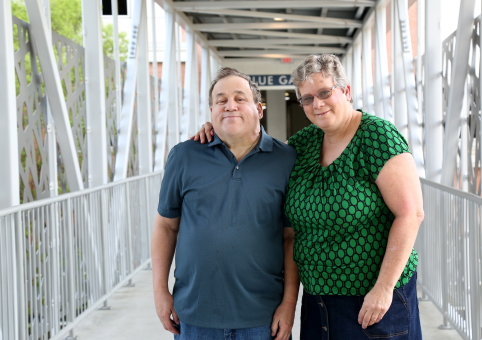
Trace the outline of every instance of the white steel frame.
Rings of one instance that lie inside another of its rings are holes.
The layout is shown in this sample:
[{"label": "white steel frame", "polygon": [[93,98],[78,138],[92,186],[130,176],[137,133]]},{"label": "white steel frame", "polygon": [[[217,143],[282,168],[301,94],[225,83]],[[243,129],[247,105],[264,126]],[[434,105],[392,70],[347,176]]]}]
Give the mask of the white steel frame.
[{"label": "white steel frame", "polygon": [[25,2],[32,29],[31,34],[33,35],[37,50],[39,59],[42,65],[42,70],[44,78],[46,90],[55,123],[57,137],[61,152],[64,160],[66,177],[71,191],[81,190],[84,188],[76,149],[72,133],[69,122],[66,105],[63,96],[63,92],[61,87],[59,73],[56,64],[49,34],[50,31],[47,23],[47,19],[40,0],[26,0]]},{"label": "white steel frame", "polygon": [[475,0],[461,0],[458,23],[456,34],[456,43],[454,61],[452,68],[452,77],[449,94],[447,114],[445,121],[444,152],[441,183],[450,186],[454,186],[454,179],[457,162],[456,160],[460,130],[460,123],[466,81],[468,70],[468,65],[473,22],[473,13],[475,5]]},{"label": "white steel frame", "polygon": [[15,89],[15,76],[14,72],[15,68],[14,55],[12,20],[11,6],[10,1],[0,1],[0,45],[5,47],[4,52],[0,53],[0,88],[0,101],[3,107],[1,113],[2,124],[0,124],[0,158],[5,161],[3,165],[0,169],[0,177],[2,180],[2,189],[0,195],[0,209],[20,204],[19,195],[19,158],[18,147],[17,124],[17,109]]},{"label": "white steel frame", "polygon": [[85,50],[85,83],[87,122],[87,146],[89,158],[88,161],[88,187],[92,187],[102,185],[108,183],[107,160],[107,146],[105,92],[104,59],[103,53],[102,42],[101,5],[100,0],[82,0],[82,7],[83,35]]}]

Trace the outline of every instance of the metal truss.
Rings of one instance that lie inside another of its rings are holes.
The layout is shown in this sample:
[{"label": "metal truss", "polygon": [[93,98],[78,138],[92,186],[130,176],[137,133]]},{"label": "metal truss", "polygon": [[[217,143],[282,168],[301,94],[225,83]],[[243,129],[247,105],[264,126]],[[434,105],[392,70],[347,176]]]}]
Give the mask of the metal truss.
[{"label": "metal truss", "polygon": [[475,4],[475,0],[461,0],[459,14],[458,25],[453,46],[453,58],[449,68],[452,72],[447,75],[450,79],[448,97],[448,102],[445,123],[444,150],[442,176],[441,180],[443,184],[450,186],[454,185],[455,176],[457,164],[456,159],[460,132],[461,114],[464,100],[465,86],[468,72],[470,47],[473,29],[473,12]]},{"label": "metal truss", "polygon": [[376,79],[374,87],[375,103],[375,111],[377,115],[393,122],[392,109],[390,103],[390,88],[388,66],[388,61],[386,41],[386,5],[377,5],[375,9],[375,57],[375,77]]},{"label": "metal truss", "polygon": [[56,133],[65,167],[65,174],[70,190],[80,190],[84,187],[76,150],[77,150],[69,123],[69,119],[66,105],[61,84],[60,75],[55,62],[54,52],[51,46],[51,40],[49,37],[49,31],[45,14],[42,6],[39,0],[26,0],[25,2],[32,28],[31,32],[42,68],[42,73],[48,98],[56,124]]},{"label": "metal truss", "polygon": [[419,110],[416,90],[415,75],[413,64],[412,47],[408,17],[408,7],[407,0],[396,0],[397,4],[396,11],[397,15],[395,21],[398,21],[400,28],[400,33],[402,49],[402,56],[405,91],[405,95],[407,103],[407,107],[409,131],[408,139],[417,168],[419,176],[425,178],[425,172],[422,141],[422,124],[419,118]]},{"label": "metal truss", "polygon": [[106,119],[104,61],[102,42],[102,32],[101,13],[99,9],[101,3],[97,0],[83,0],[82,3],[83,38],[85,50],[85,65],[84,69],[85,85],[85,94],[86,98],[85,102],[86,118],[87,148],[87,152],[89,156],[87,182],[87,187],[99,186],[108,183],[107,148]]},{"label": "metal truss", "polygon": [[121,119],[119,125],[119,134],[117,144],[118,148],[116,158],[114,178],[115,181],[123,179],[128,176],[128,172],[129,162],[136,163],[137,148],[136,143],[131,141],[137,139],[137,124],[134,124],[135,119],[134,114],[136,99],[137,66],[138,60],[138,38],[140,21],[145,1],[141,0],[134,1],[132,20],[132,27],[128,58],[127,62],[126,79],[123,90],[123,104],[121,114]]},{"label": "metal truss", "polygon": [[376,114],[374,106],[373,83],[372,76],[371,39],[372,26],[368,24],[363,27],[362,34],[362,86],[363,106],[364,110],[369,112],[372,114]]},{"label": "metal truss", "polygon": [[0,4],[0,45],[5,47],[4,52],[0,54],[0,86],[0,101],[3,106],[1,117],[3,122],[0,125],[0,157],[5,161],[4,165],[0,169],[0,178],[2,178],[2,189],[0,195],[0,209],[20,204],[19,195],[19,178],[18,174],[19,170],[18,140],[17,131],[17,108],[15,96],[15,74],[14,47],[12,38],[13,34],[12,23],[12,14],[10,1],[2,1]]},{"label": "metal truss", "polygon": [[199,112],[200,108],[199,103],[199,95],[198,58],[196,37],[194,32],[189,27],[186,31],[187,58],[185,66],[183,109],[181,128],[181,141],[187,140],[189,137],[194,135],[199,130]]},{"label": "metal truss", "polygon": [[443,128],[442,73],[442,51],[440,22],[441,18],[441,9],[440,2],[436,0],[425,0],[425,40],[424,69],[423,87],[424,134],[426,179],[440,183],[442,171],[443,149],[439,146],[443,145]]}]

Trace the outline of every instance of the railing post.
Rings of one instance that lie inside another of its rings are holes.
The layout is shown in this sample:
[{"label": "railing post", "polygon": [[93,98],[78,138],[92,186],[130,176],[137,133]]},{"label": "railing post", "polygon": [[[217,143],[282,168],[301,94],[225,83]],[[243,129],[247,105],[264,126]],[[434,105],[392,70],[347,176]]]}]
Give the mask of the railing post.
[{"label": "railing post", "polygon": [[[150,244],[149,239],[151,228],[153,222],[151,222],[151,214],[150,195],[150,191],[149,180],[151,177],[147,178],[147,176],[144,180],[146,191],[146,224],[144,228],[146,232],[146,236],[148,252],[147,257],[148,259],[150,256]],[[146,269],[151,269],[151,263],[149,263]]]},{"label": "railing post", "polygon": [[[76,315],[75,310],[76,310],[75,291],[75,270],[74,247],[74,243],[72,219],[72,207],[71,200],[70,197],[67,201],[66,211],[64,214],[66,221],[67,230],[68,250],[67,256],[68,274],[68,296],[69,304],[68,317],[67,321],[72,323],[75,319]],[[74,330],[72,329],[69,333],[69,338],[74,338]]]},{"label": "railing post", "polygon": [[[126,225],[128,236],[128,248],[129,258],[128,256],[129,264],[129,274],[133,272],[134,268],[134,257],[132,243],[132,232],[131,225],[130,202],[130,197],[129,182],[128,182],[126,183],[125,184],[126,204],[126,208],[127,218]],[[128,287],[133,287],[136,285],[132,283],[132,279],[131,278],[125,286]]]},{"label": "railing post", "polygon": [[16,231],[16,257],[18,285],[18,290],[17,288],[18,296],[18,329],[19,339],[27,339],[27,322],[26,316],[27,312],[26,307],[25,288],[24,265],[25,261],[24,257],[25,253],[24,245],[23,241],[25,237],[24,229],[21,219],[21,213],[20,211],[16,213],[16,221],[15,225]]},{"label": "railing post", "polygon": [[[441,241],[441,252],[440,256],[441,260],[441,284],[443,319],[443,324],[438,327],[441,329],[451,329],[451,327],[447,317],[448,315],[448,297],[447,295],[448,291],[447,282],[448,278],[447,271],[447,229],[451,222],[450,215],[450,211],[444,208],[443,214],[445,215],[443,221],[442,221],[440,237]],[[444,202],[448,199],[450,200],[450,196],[444,194],[442,201],[443,202],[442,207],[450,206]]]},{"label": "railing post", "polygon": [[[104,267],[102,273],[103,280],[104,286],[104,294],[109,294],[109,288],[107,271],[109,267],[108,250],[108,237],[106,229],[107,227],[107,219],[106,212],[108,208],[105,195],[106,194],[105,189],[101,189],[101,222],[102,220],[101,229],[102,242],[103,254],[103,265]],[[108,300],[106,299],[103,304],[103,306],[99,309],[104,310],[108,310],[111,308],[108,304]]]},{"label": "railing post", "polygon": [[469,242],[468,263],[467,267],[471,269],[469,278],[470,290],[469,292],[470,296],[470,314],[472,339],[482,339],[482,317],[480,307],[479,309],[482,291],[481,290],[480,282],[478,278],[482,277],[481,268],[479,261],[480,258],[482,235],[480,228],[481,222],[481,218],[480,207],[478,207],[474,204],[470,204],[468,211],[469,211]]}]

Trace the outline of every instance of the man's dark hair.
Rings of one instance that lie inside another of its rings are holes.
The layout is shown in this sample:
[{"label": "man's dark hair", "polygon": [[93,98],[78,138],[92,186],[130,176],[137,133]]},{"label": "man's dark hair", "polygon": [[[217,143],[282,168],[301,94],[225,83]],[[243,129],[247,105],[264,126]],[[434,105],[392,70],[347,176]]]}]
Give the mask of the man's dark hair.
[{"label": "man's dark hair", "polygon": [[209,91],[209,104],[210,108],[213,105],[212,94],[214,86],[216,85],[218,81],[226,77],[234,75],[242,78],[248,81],[250,88],[252,92],[255,104],[261,102],[261,93],[258,87],[251,79],[248,75],[244,74],[233,68],[227,67],[222,67],[217,73],[211,84]]}]

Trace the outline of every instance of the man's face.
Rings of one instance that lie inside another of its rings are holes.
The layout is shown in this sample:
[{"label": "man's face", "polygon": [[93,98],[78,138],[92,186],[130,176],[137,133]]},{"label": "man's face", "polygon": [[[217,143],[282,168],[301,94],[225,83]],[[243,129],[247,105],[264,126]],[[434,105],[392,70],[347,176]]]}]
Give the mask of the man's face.
[{"label": "man's face", "polygon": [[219,80],[213,88],[212,97],[213,104],[211,108],[211,119],[214,129],[221,139],[226,138],[240,138],[249,137],[258,133],[260,129],[259,122],[263,115],[261,103],[255,103],[248,81],[238,76],[229,76]]}]

